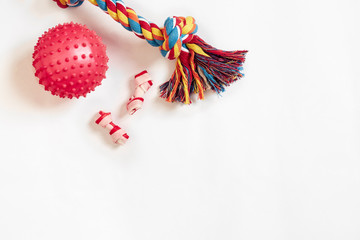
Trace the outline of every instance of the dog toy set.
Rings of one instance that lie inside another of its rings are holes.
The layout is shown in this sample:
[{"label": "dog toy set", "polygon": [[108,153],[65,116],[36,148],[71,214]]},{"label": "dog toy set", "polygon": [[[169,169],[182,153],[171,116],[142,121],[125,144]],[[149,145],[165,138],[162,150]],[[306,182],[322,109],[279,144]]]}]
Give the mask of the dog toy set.
[{"label": "dog toy set", "polygon": [[[247,51],[227,51],[219,50],[209,45],[197,35],[198,27],[193,17],[169,17],[162,28],[140,16],[131,8],[126,6],[122,0],[87,0],[97,6],[128,30],[133,32],[137,36],[147,41],[151,46],[159,48],[162,55],[168,59],[176,61],[176,68],[169,80],[160,86],[160,96],[170,102],[179,102],[187,104],[191,103],[190,97],[192,93],[198,94],[198,99],[204,99],[204,93],[208,88],[218,93],[225,91],[226,86],[243,77],[243,65]],[[109,59],[106,54],[106,48],[101,39],[95,32],[82,25],[74,23],[68,23],[51,28],[40,37],[33,54],[33,65],[36,71],[35,75],[39,78],[39,83],[54,95],[64,98],[75,98],[84,97],[100,85],[108,69],[107,63]],[[149,73],[145,71],[135,76],[135,89],[127,104],[127,110],[130,116],[142,108],[145,93],[152,87],[153,83]],[[96,123],[109,130],[114,142],[118,144],[124,144],[129,138],[125,131],[112,121],[111,114],[101,111],[97,114]],[[53,0],[62,8],[80,6],[85,0]]]},{"label": "dog toy set", "polygon": [[[160,86],[160,96],[170,102],[178,101],[187,104],[191,104],[190,93],[198,93],[199,99],[204,99],[204,91],[209,88],[218,93],[225,91],[224,87],[229,85],[243,76],[241,72],[247,51],[224,51],[216,49],[208,44],[198,36],[196,35],[198,28],[193,17],[170,17],[165,21],[164,28],[162,28],[140,16],[131,8],[126,6],[122,0],[88,0],[91,4],[97,6],[122,25],[126,29],[133,32],[140,38],[144,39],[152,46],[159,48],[163,56],[171,60],[177,60],[176,68],[169,81]],[[85,0],[55,0],[61,8],[80,6]]]}]

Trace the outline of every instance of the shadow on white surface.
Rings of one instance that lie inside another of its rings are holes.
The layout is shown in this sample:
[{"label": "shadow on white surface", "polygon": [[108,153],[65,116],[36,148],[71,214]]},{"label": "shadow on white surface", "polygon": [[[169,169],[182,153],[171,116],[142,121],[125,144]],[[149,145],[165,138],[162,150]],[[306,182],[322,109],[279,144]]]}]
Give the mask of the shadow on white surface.
[{"label": "shadow on white surface", "polygon": [[[170,103],[166,101],[167,100],[160,97],[159,98],[160,93],[158,93],[158,95],[157,97],[153,99],[154,108],[164,110],[164,111],[169,113],[170,115],[170,112],[174,111],[183,105],[182,103],[174,102],[175,103]],[[159,92],[159,89],[157,89],[158,91]]]},{"label": "shadow on white surface", "polygon": [[27,5],[26,2],[28,2],[27,11],[31,12],[38,17],[42,16],[47,15],[53,14],[54,11],[57,11],[57,8],[59,8],[55,2],[53,1],[46,0],[30,1],[24,0],[26,1],[19,1],[22,3],[19,5],[23,6],[24,4]]}]

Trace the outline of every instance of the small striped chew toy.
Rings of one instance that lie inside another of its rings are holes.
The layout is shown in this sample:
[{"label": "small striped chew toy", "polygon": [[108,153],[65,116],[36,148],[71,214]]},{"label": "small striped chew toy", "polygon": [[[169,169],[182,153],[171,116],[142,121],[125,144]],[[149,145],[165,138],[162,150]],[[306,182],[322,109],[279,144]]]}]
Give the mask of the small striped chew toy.
[{"label": "small striped chew toy", "polygon": [[[169,81],[160,86],[160,96],[170,102],[182,102],[186,104],[191,104],[190,95],[197,92],[199,99],[204,99],[204,91],[209,88],[218,93],[222,92],[226,89],[224,88],[244,76],[241,72],[247,51],[224,51],[216,49],[208,44],[198,36],[196,35],[198,28],[193,17],[169,17],[165,22],[164,28],[160,28],[155,24],[138,15],[132,8],[126,6],[122,0],[87,0],[92,4],[97,6],[110,15],[113,19],[121,24],[126,29],[135,33],[135,35],[145,40],[151,45],[155,47],[159,47],[163,56],[171,60],[176,60],[176,68]],[[80,6],[85,0],[54,0],[61,8]]]},{"label": "small striped chew toy", "polygon": [[141,109],[144,101],[144,96],[146,92],[150,89],[153,84],[151,77],[147,71],[146,70],[136,75],[134,79],[135,79],[135,90],[133,95],[129,100],[129,101],[127,105],[127,109],[129,114],[132,115],[140,109]]},{"label": "small striped chew toy", "polygon": [[114,143],[121,145],[125,144],[129,138],[129,137],[126,132],[117,125],[112,121],[111,113],[106,113],[102,111],[101,111],[96,115],[96,119],[95,123],[108,130],[109,130],[109,134],[110,134]]}]

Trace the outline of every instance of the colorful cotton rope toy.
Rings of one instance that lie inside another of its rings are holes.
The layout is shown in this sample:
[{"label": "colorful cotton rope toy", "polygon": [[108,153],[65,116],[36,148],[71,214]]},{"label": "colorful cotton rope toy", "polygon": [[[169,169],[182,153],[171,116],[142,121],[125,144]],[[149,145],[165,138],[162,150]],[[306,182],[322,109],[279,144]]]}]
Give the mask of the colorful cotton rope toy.
[{"label": "colorful cotton rope toy", "polygon": [[[200,99],[204,99],[204,91],[209,88],[218,93],[223,92],[224,88],[243,76],[241,72],[247,51],[224,51],[216,49],[209,45],[196,34],[198,28],[193,17],[169,17],[165,22],[164,28],[160,28],[155,24],[138,15],[134,10],[126,6],[122,0],[87,0],[91,3],[99,7],[108,14],[116,21],[122,24],[125,29],[132,31],[139,37],[146,40],[149,44],[155,47],[159,47],[163,56],[172,60],[177,59],[176,68],[172,76],[169,81],[160,86],[161,97],[170,102],[178,101],[187,104],[191,104],[190,93],[198,93]],[[84,0],[54,0],[61,8],[80,6]]]}]

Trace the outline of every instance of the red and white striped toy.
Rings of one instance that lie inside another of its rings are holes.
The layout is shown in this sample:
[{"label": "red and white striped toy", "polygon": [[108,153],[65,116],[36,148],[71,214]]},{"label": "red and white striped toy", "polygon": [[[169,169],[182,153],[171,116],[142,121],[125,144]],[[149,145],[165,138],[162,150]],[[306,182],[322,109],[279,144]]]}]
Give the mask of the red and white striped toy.
[{"label": "red and white striped toy", "polygon": [[144,101],[144,96],[146,92],[150,89],[153,84],[152,78],[151,77],[149,73],[145,70],[135,76],[135,90],[133,95],[129,100],[129,101],[127,105],[127,109],[129,114],[132,115],[140,109],[141,109]]},{"label": "red and white striped toy", "polygon": [[124,145],[127,141],[129,138],[129,137],[126,132],[112,121],[111,113],[106,113],[102,111],[101,111],[97,114],[95,123],[108,130],[109,130],[109,134],[111,135],[113,142],[120,145]]}]

